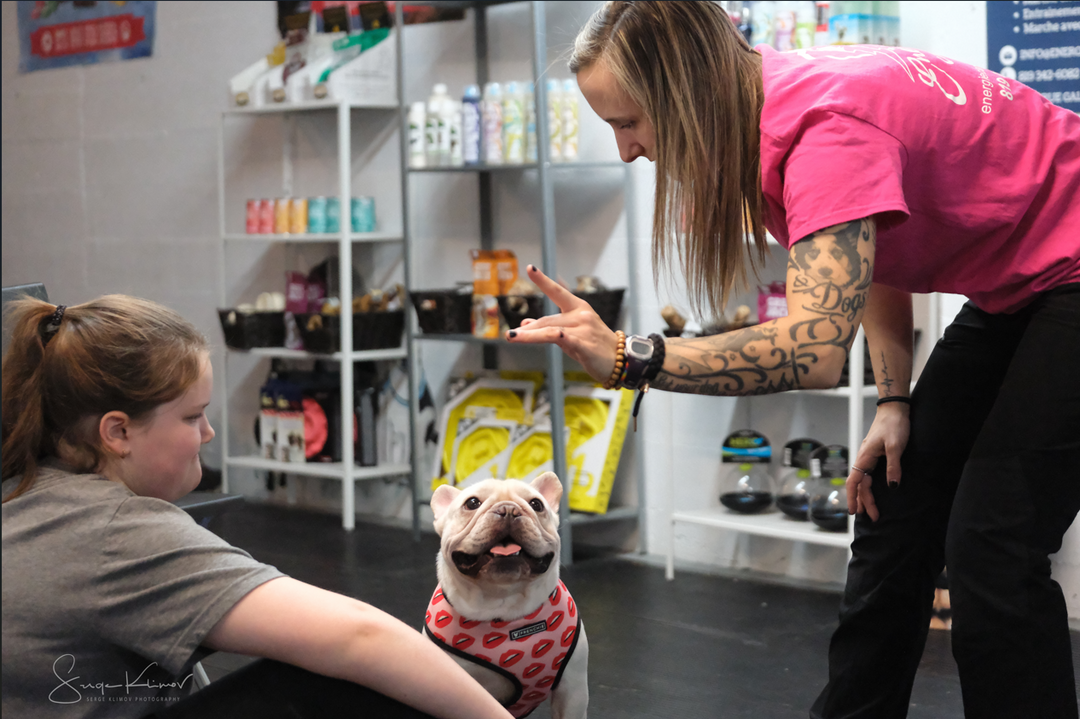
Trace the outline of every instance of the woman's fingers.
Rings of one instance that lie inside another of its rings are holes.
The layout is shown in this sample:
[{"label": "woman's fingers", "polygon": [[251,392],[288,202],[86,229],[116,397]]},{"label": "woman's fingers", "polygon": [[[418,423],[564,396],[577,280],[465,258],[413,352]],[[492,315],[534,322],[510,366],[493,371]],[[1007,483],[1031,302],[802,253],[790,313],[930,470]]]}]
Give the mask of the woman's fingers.
[{"label": "woman's fingers", "polygon": [[531,263],[527,268],[527,274],[530,280],[548,297],[554,302],[561,312],[565,313],[578,308],[583,304],[587,304],[564,287],[547,276]]}]

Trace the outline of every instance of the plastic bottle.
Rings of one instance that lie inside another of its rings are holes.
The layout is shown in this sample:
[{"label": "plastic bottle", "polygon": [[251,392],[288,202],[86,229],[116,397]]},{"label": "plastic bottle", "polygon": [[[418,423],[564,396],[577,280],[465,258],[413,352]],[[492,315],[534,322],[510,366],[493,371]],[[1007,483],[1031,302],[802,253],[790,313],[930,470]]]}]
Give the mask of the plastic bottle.
[{"label": "plastic bottle", "polygon": [[751,46],[764,45],[774,46],[774,19],[777,3],[772,0],[761,0],[751,5],[752,31]]},{"label": "plastic bottle", "polygon": [[576,80],[571,78],[564,81],[560,107],[562,121],[561,125],[562,133],[562,160],[567,161],[574,161],[578,159],[579,139],[578,113],[579,111]]},{"label": "plastic bottle", "polygon": [[525,150],[525,160],[529,163],[536,163],[538,159],[536,124],[535,88],[534,83],[528,82],[525,87],[525,129],[526,133]]},{"label": "plastic bottle", "polygon": [[794,49],[794,36],[796,21],[796,11],[797,3],[786,1],[776,2],[776,10],[774,16],[774,47],[779,51],[789,51]]},{"label": "plastic bottle", "polygon": [[463,149],[462,145],[463,123],[463,103],[455,100],[449,100],[446,104],[450,110],[449,136],[450,148],[449,152],[450,158],[450,165],[457,167],[463,165]]},{"label": "plastic bottle", "polygon": [[829,44],[829,36],[830,2],[827,0],[819,0],[815,3],[816,7],[816,25],[814,37],[814,46],[825,46]]},{"label": "plastic bottle", "polygon": [[409,119],[409,165],[413,168],[422,168],[426,166],[425,142],[426,110],[425,103],[421,101],[413,103],[410,107]]},{"label": "plastic bottle", "polygon": [[463,163],[467,165],[475,165],[481,163],[482,135],[482,117],[480,91],[478,85],[468,85],[465,90],[462,106],[462,151]]},{"label": "plastic bottle", "polygon": [[502,92],[499,83],[492,82],[485,84],[483,98],[483,151],[482,156],[484,163],[497,165],[503,163],[502,124]]},{"label": "plastic bottle", "polygon": [[434,91],[427,101],[425,123],[424,141],[427,167],[436,167],[440,165],[439,150],[440,141],[439,122],[441,114],[440,99]]},{"label": "plastic bottle", "polygon": [[432,110],[432,103],[434,103],[434,110],[436,114],[437,130],[437,155],[438,159],[437,166],[448,166],[450,162],[451,149],[450,132],[450,124],[452,120],[452,106],[453,102],[448,93],[446,84],[438,83],[434,87],[432,95],[429,99],[429,114]]},{"label": "plastic bottle", "polygon": [[794,46],[797,50],[813,47],[815,42],[816,23],[816,7],[814,2],[808,0],[796,3]]},{"label": "plastic bottle", "polygon": [[516,82],[509,82],[502,100],[503,113],[502,118],[503,145],[504,159],[507,164],[520,164],[524,162],[525,152],[525,132],[524,99],[520,84]]},{"label": "plastic bottle", "polygon": [[561,81],[550,78],[547,82],[547,100],[548,126],[549,160],[558,161],[562,159],[562,146],[561,113],[560,107],[561,101]]}]

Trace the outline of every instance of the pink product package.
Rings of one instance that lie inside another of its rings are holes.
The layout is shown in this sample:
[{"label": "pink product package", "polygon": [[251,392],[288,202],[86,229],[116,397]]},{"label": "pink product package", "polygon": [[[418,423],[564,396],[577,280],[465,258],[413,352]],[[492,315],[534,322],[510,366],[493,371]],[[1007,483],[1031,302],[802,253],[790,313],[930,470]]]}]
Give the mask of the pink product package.
[{"label": "pink product package", "polygon": [[308,285],[306,277],[303,273],[297,272],[287,272],[286,304],[285,311],[293,313],[304,313],[308,311]]},{"label": "pink product package", "polygon": [[774,282],[768,285],[759,285],[758,308],[759,323],[765,322],[787,316],[786,289],[784,282]]}]

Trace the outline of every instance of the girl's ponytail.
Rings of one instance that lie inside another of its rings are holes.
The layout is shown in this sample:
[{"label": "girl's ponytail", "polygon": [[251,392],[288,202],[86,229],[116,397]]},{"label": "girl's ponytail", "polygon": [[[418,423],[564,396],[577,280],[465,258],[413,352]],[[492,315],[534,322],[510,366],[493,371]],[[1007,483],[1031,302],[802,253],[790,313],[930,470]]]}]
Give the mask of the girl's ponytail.
[{"label": "girl's ponytail", "polygon": [[9,316],[13,328],[9,346],[2,363],[2,476],[4,480],[21,475],[22,479],[14,492],[4,498],[4,502],[25,492],[32,484],[36,475],[38,458],[55,453],[55,447],[50,446],[49,435],[45,425],[43,374],[43,364],[46,341],[45,329],[57,308],[41,300],[26,298],[10,304]]}]

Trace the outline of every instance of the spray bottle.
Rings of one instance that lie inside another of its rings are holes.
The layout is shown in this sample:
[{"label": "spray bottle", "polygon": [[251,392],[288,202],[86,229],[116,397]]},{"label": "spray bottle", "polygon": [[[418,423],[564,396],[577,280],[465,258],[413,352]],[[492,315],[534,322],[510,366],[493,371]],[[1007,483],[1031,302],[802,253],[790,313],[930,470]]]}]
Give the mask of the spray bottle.
[{"label": "spray bottle", "polygon": [[577,85],[575,80],[571,78],[564,81],[560,107],[562,119],[562,160],[567,161],[574,161],[578,159],[578,145],[579,138]]},{"label": "spray bottle", "polygon": [[502,103],[503,111],[502,122],[504,158],[507,164],[520,164],[524,162],[525,152],[525,135],[524,100],[520,84],[516,82],[509,82]]},{"label": "spray bottle", "polygon": [[486,84],[484,88],[483,111],[483,142],[484,146],[483,161],[487,164],[499,165],[503,163],[502,123],[502,92],[499,83],[492,82]]},{"label": "spray bottle", "polygon": [[558,161],[562,159],[561,101],[561,82],[556,79],[548,79],[547,84],[547,104],[549,139],[548,137],[550,161]]},{"label": "spray bottle", "polygon": [[480,92],[478,85],[468,85],[465,90],[462,106],[462,154],[464,165],[475,165],[481,163],[482,137],[482,118]]},{"label": "spray bottle", "polygon": [[409,133],[408,137],[409,147],[409,165],[413,168],[422,168],[426,166],[425,147],[425,137],[426,115],[425,103],[421,101],[413,103],[410,107],[409,118]]},{"label": "spray bottle", "polygon": [[528,163],[536,163],[538,158],[536,122],[535,88],[533,83],[529,82],[526,86],[525,99],[525,129],[526,133],[525,150],[525,161]]}]

